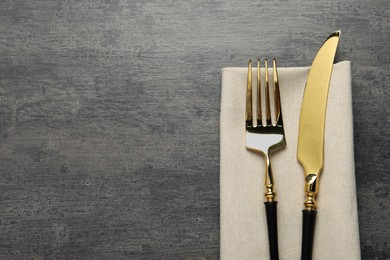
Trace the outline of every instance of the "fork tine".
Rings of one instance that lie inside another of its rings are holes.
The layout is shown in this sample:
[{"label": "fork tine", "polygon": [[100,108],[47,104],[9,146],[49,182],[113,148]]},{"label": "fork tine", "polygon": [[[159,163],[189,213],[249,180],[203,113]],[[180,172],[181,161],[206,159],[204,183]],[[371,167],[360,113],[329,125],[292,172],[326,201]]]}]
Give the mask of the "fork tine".
[{"label": "fork tine", "polygon": [[265,79],[266,83],[265,88],[265,95],[266,115],[266,119],[267,125],[271,125],[272,124],[271,119],[270,100],[269,85],[269,78],[268,65],[268,61],[269,60],[265,59]]},{"label": "fork tine", "polygon": [[260,74],[261,76],[260,65],[260,59],[258,59],[257,62],[257,125],[260,126],[262,125],[262,117],[261,100],[261,79]]},{"label": "fork tine", "polygon": [[281,105],[280,96],[279,83],[277,70],[277,66],[276,59],[273,59],[273,73],[274,89],[275,107],[275,111],[276,121],[275,119],[276,124],[281,123],[279,120],[281,116]]},{"label": "fork tine", "polygon": [[247,82],[246,101],[246,111],[245,115],[246,125],[252,125],[252,61],[253,60],[249,59],[248,64],[248,75]]}]

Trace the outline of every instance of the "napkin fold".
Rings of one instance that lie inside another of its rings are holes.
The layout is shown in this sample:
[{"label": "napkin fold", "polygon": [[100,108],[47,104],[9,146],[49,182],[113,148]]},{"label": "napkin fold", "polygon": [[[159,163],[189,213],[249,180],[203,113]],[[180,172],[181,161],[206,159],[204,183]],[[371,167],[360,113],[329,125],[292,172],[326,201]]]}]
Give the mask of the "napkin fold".
[{"label": "napkin fold", "polygon": [[[220,252],[221,259],[243,260],[248,259],[269,259],[267,229],[264,202],[264,188],[265,164],[262,156],[258,153],[245,149],[245,126],[244,121],[247,72],[247,68],[223,68],[222,74],[221,114],[220,125],[220,169],[221,241]],[[360,259],[360,251],[354,163],[352,107],[350,62],[344,61],[334,65],[328,99],[325,134],[324,169],[320,177],[319,195],[317,197],[318,207],[313,256],[315,260],[326,259]],[[272,158],[272,164],[278,204],[278,230],[280,259],[300,259],[303,203],[305,197],[304,190],[304,172],[296,158],[300,110],[309,67],[298,67],[296,68],[278,68],[281,100],[287,147],[275,153]],[[253,81],[255,86],[257,71],[253,69]]]}]

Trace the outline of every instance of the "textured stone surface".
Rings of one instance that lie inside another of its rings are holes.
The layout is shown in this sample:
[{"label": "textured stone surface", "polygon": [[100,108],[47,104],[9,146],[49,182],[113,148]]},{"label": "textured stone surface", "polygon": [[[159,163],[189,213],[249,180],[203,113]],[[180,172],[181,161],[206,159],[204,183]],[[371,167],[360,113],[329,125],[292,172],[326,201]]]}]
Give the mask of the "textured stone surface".
[{"label": "textured stone surface", "polygon": [[356,167],[361,242],[363,259],[390,259],[389,149],[390,7],[389,1],[356,1],[350,0],[310,1],[187,1],[155,0],[149,1],[101,0],[95,1],[1,0],[0,8],[0,259],[217,259],[219,255],[219,119],[221,68],[229,66],[245,66],[248,57],[265,56],[279,58],[279,66],[308,66],[327,34],[337,29],[343,30],[337,59],[352,60]]}]

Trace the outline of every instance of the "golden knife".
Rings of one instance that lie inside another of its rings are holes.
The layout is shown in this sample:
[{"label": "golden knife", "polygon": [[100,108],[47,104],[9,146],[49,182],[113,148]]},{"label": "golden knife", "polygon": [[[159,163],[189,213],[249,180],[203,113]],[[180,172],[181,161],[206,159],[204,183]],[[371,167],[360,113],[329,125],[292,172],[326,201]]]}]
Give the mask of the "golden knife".
[{"label": "golden knife", "polygon": [[336,31],[328,37],[320,49],[315,58],[310,69],[305,88],[300,117],[297,158],[304,170],[305,178],[305,186],[306,198],[304,203],[305,207],[303,211],[303,223],[301,257],[302,260],[308,260],[312,259],[313,244],[317,204],[315,199],[319,189],[319,178],[323,169],[324,159],[324,143],[325,121],[328,93],[335,55],[339,40],[340,35],[340,31]]}]

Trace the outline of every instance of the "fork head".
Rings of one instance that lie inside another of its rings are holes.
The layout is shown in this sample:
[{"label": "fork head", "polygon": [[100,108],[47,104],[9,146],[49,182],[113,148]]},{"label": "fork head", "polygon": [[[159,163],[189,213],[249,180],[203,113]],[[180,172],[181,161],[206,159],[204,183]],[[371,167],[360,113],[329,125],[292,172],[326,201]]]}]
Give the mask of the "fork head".
[{"label": "fork head", "polygon": [[272,123],[271,108],[271,100],[269,84],[269,72],[267,59],[265,59],[265,84],[264,91],[265,95],[264,99],[265,103],[265,120],[263,120],[262,98],[262,90],[260,64],[260,59],[257,60],[257,93],[255,96],[256,101],[255,102],[252,94],[252,61],[249,59],[248,66],[248,73],[246,95],[246,110],[245,114],[246,126],[246,148],[263,152],[264,154],[268,154],[272,151],[286,146],[286,141],[284,131],[281,106],[278,75],[277,70],[276,60],[273,58],[273,88],[275,120]]}]

